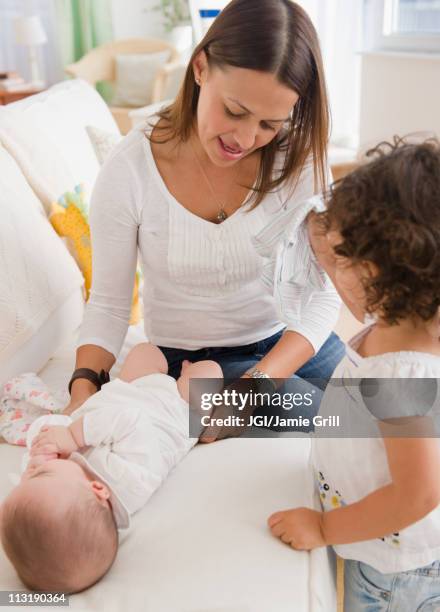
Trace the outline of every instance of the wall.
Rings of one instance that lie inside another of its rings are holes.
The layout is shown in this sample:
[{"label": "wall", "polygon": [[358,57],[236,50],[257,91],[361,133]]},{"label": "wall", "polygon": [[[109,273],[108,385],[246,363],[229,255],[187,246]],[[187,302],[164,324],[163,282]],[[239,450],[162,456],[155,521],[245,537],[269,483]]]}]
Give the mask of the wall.
[{"label": "wall", "polygon": [[164,37],[164,30],[162,24],[161,13],[152,9],[158,4],[158,0],[111,0],[115,38],[116,40],[134,37],[153,37],[160,38]]},{"label": "wall", "polygon": [[384,139],[390,139],[396,134],[401,136],[413,132],[419,131],[435,133],[440,137],[440,55],[432,54],[394,53],[389,52],[383,53],[365,53],[362,57],[361,82],[360,139],[361,147],[374,144]]}]

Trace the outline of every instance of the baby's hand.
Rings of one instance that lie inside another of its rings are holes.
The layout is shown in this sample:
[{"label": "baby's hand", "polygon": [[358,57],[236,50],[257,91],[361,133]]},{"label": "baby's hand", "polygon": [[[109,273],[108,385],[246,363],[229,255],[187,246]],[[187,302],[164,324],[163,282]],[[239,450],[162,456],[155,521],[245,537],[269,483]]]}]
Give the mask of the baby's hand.
[{"label": "baby's hand", "polygon": [[69,428],[64,426],[46,426],[41,428],[40,432],[34,439],[32,443],[30,452],[31,456],[42,454],[50,454],[55,453],[62,458],[68,458],[71,453],[78,450],[78,446]]},{"label": "baby's hand", "polygon": [[322,513],[308,508],[298,508],[290,510],[277,512],[269,517],[268,524],[273,535],[280,538],[284,542],[297,550],[309,550],[326,545],[321,528],[321,523]]}]

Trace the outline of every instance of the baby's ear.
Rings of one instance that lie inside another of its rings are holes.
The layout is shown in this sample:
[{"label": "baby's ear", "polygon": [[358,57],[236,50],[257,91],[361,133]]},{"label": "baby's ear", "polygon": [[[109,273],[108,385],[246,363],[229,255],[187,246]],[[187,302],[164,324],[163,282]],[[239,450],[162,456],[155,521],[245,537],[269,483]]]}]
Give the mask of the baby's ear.
[{"label": "baby's ear", "polygon": [[91,483],[92,489],[95,495],[98,499],[102,501],[107,500],[110,498],[110,492],[107,486],[102,483],[98,481],[92,481]]}]

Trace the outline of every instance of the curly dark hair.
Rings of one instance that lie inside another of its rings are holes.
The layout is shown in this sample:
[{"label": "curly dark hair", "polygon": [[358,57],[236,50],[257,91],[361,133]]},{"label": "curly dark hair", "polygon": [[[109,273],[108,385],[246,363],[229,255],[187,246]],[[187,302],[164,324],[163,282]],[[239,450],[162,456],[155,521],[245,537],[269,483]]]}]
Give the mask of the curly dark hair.
[{"label": "curly dark hair", "polygon": [[419,144],[412,144],[396,137],[393,143],[383,142],[366,154],[374,159],[333,184],[327,195],[327,211],[321,215],[325,230],[338,229],[343,241],[335,247],[335,253],[351,260],[353,264],[365,261],[373,262],[379,273],[365,282],[367,304],[366,308],[369,313],[379,312],[381,316],[390,326],[405,318],[417,317],[425,321],[432,319],[440,305],[440,142],[434,138]]}]

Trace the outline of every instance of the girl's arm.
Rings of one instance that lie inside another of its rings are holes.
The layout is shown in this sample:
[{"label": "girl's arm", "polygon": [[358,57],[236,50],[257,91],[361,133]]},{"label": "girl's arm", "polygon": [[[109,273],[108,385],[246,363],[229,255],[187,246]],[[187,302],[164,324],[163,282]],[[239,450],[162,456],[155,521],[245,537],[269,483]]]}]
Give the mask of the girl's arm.
[{"label": "girl's arm", "polygon": [[[326,544],[344,544],[381,537],[399,531],[423,518],[440,504],[440,480],[438,476],[440,468],[440,449],[437,437],[414,438],[392,437],[384,437],[384,440],[392,482],[368,495],[358,502],[345,507],[323,513],[322,520],[322,533]],[[390,434],[390,427],[395,427],[384,423],[381,428],[384,435]],[[422,427],[426,420],[418,416],[418,424]]]},{"label": "girl's arm", "polygon": [[[278,512],[269,517],[268,523],[273,535],[297,550],[311,550],[320,546],[345,544],[379,538],[399,531],[420,520],[437,507],[440,503],[440,481],[438,477],[440,465],[440,451],[438,441],[432,430],[432,423],[429,418],[417,417],[417,426],[412,418],[411,430],[414,435],[416,425],[419,429],[418,435],[430,435],[434,437],[414,438],[396,437],[396,426],[383,423],[381,427],[384,439],[392,482],[374,491],[359,501],[348,506],[327,512],[321,512],[307,508],[299,508]],[[394,430],[391,438],[390,427]]]}]

